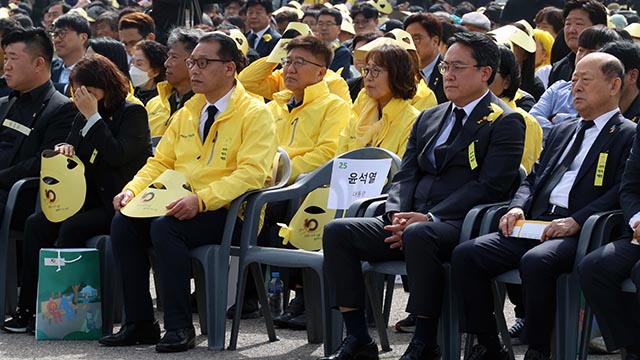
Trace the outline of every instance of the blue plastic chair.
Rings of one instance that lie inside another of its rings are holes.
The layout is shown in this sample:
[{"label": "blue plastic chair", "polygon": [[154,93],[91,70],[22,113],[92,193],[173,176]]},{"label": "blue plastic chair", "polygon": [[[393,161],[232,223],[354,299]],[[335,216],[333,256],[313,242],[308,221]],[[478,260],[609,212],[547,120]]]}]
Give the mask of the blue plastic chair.
[{"label": "blue plastic chair", "polygon": [[[262,308],[268,309],[263,277],[259,264],[266,264],[287,267],[303,268],[303,281],[305,285],[305,304],[315,304],[320,298],[321,306],[307,306],[307,329],[308,341],[312,343],[324,342],[324,352],[328,355],[336,349],[342,339],[342,319],[339,312],[329,307],[328,285],[323,273],[323,251],[307,251],[303,250],[261,247],[257,245],[258,226],[262,207],[269,202],[292,200],[298,202],[314,189],[328,185],[330,181],[334,159],[330,161],[290,186],[282,189],[261,192],[249,200],[242,234],[235,318],[233,322],[229,349],[236,349],[239,330],[241,309],[244,298],[244,290],[248,270],[252,271]],[[387,183],[383,193],[390,186],[391,180],[402,162],[395,154],[381,148],[362,148],[340,155],[335,159],[392,159],[391,169],[387,175]],[[273,320],[269,311],[264,311],[264,317],[269,335],[274,331]],[[336,217],[342,216],[343,211],[338,211]],[[348,210],[345,216],[349,217],[353,214]]]},{"label": "blue plastic chair", "polygon": [[[579,343],[578,338],[579,331],[580,291],[576,268],[578,264],[586,254],[589,248],[591,238],[600,234],[611,228],[614,224],[608,220],[614,212],[605,212],[591,215],[583,226],[580,234],[578,247],[572,273],[562,274],[557,280],[557,290],[554,359],[576,359]],[[494,296],[495,315],[499,332],[512,360],[515,358],[503,311],[506,290],[503,284],[522,284],[519,271],[515,269],[495,277],[492,285]],[[481,232],[488,233],[498,231],[497,225],[500,218],[508,209],[508,204],[490,209],[483,220]]]},{"label": "blue plastic chair", "polygon": [[[10,229],[14,211],[19,198],[24,192],[37,189],[39,185],[39,177],[20,179],[12,187],[9,193],[0,229],[0,314],[4,317],[8,309],[10,313],[16,309],[17,305],[18,285],[17,272],[17,263],[16,242],[19,235]],[[37,199],[32,199],[36,205]]]}]

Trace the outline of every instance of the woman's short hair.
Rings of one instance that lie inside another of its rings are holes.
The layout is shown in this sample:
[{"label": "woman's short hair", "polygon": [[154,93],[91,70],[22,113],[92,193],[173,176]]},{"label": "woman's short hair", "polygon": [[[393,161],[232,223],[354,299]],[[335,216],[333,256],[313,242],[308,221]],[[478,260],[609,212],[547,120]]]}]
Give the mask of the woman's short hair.
[{"label": "woman's short hair", "polygon": [[414,76],[414,64],[407,51],[397,45],[387,45],[389,44],[372,49],[366,56],[366,62],[372,61],[372,62],[388,71],[388,81],[393,97],[407,100],[412,98],[416,95],[417,87]]},{"label": "woman's short hair", "polygon": [[165,80],[165,69],[164,64],[167,59],[168,55],[168,50],[166,46],[156,41],[152,40],[142,40],[135,45],[134,50],[141,50],[145,56],[148,60],[152,69],[158,71],[158,75],[153,79],[156,84],[161,81]]},{"label": "woman's short hair", "polygon": [[70,74],[70,83],[73,85],[77,84],[83,86],[95,87],[104,91],[105,96],[103,101],[106,109],[112,110],[125,100],[129,92],[129,81],[116,66],[113,62],[101,55],[94,54],[89,57],[84,58],[77,62]]},{"label": "woman's short hair", "polygon": [[521,83],[521,75],[519,65],[514,54],[510,49],[503,45],[499,45],[498,49],[500,53],[500,63],[497,72],[504,78],[510,77],[509,86],[500,94],[495,94],[496,96],[508,98],[510,101],[514,99]]}]

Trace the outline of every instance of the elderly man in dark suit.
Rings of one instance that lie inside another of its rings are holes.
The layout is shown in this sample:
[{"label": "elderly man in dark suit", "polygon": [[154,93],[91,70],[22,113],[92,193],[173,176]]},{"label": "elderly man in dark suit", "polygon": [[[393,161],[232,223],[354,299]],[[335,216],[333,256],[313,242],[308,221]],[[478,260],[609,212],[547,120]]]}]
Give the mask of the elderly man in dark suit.
[{"label": "elderly man in dark suit", "polygon": [[[623,169],[631,147],[635,124],[621,116],[618,106],[624,75],[624,65],[616,58],[606,53],[591,53],[580,60],[573,75],[573,103],[581,117],[555,126],[550,134],[543,152],[532,172],[521,185],[510,205],[510,210],[500,219],[499,232],[487,235],[462,244],[453,253],[452,265],[455,278],[459,279],[464,311],[463,331],[478,334],[478,343],[466,359],[508,359],[508,354],[498,339],[491,292],[491,278],[509,270],[519,268],[523,284],[527,328],[526,332],[529,348],[525,356],[526,360],[549,359],[551,336],[555,311],[556,281],[559,275],[572,271],[581,227],[591,214],[619,208],[618,192]],[[511,237],[516,220],[524,219],[550,221],[538,240]]]},{"label": "elderly man in dark suit", "polygon": [[333,355],[321,359],[378,359],[378,347],[368,334],[364,313],[364,290],[360,261],[407,260],[410,295],[407,311],[417,316],[416,331],[410,345],[401,359],[438,359],[440,354],[436,338],[444,285],[442,264],[450,259],[451,252],[457,244],[463,219],[468,211],[476,205],[507,198],[517,176],[524,143],[524,122],[521,116],[488,91],[488,85],[495,75],[499,59],[497,46],[488,36],[477,33],[459,33],[450,39],[448,51],[439,69],[443,74],[445,92],[450,101],[423,112],[416,121],[411,133],[400,171],[395,176],[384,215],[374,218],[334,220],[326,226],[323,239],[326,271],[336,297],[335,305],[339,307],[347,328],[347,337]]},{"label": "elderly man in dark suit", "polygon": [[620,201],[624,216],[633,234],[629,233],[622,238],[593,251],[582,260],[578,268],[582,290],[588,303],[592,308],[605,341],[608,350],[612,351],[623,347],[627,353],[625,360],[640,360],[640,291],[636,289],[636,294],[622,292],[619,287],[623,281],[630,277],[636,288],[640,289],[640,246],[638,242],[640,235],[640,127],[636,127],[636,134],[631,153],[627,161],[620,187]]},{"label": "elderly man in dark suit", "polygon": [[270,25],[273,6],[271,0],[249,0],[246,5],[246,21],[248,26],[251,30],[245,34],[247,38],[250,47],[256,50],[261,57],[269,56],[281,36],[276,30],[272,29]]},{"label": "elderly man in dark suit", "polygon": [[78,111],[67,97],[56,91],[50,79],[50,72],[53,53],[53,44],[43,29],[18,29],[6,34],[2,39],[5,55],[4,69],[7,83],[14,91],[7,97],[0,98],[0,215],[3,214],[9,191],[15,182],[26,177],[38,176],[40,169],[40,153],[46,149],[53,149],[56,144],[64,142]]}]

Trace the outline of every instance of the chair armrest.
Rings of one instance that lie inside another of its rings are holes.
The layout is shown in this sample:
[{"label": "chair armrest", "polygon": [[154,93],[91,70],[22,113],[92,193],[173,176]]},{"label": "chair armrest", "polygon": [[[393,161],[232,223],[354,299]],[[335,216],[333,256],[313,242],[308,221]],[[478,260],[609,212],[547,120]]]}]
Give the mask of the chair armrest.
[{"label": "chair armrest", "polygon": [[369,206],[374,202],[386,200],[389,194],[383,194],[375,197],[365,198],[359,199],[353,202],[347,210],[345,217],[363,217]]},{"label": "chair armrest", "polygon": [[29,177],[17,181],[11,188],[5,205],[5,209],[1,225],[0,226],[0,240],[3,241],[8,238],[11,222],[16,203],[21,192],[31,189],[37,189],[39,185],[39,177]]},{"label": "chair armrest", "polygon": [[461,243],[465,241],[469,240],[474,236],[473,232],[474,228],[479,227],[476,225],[481,225],[481,222],[488,210],[494,207],[499,206],[504,206],[509,204],[506,202],[498,202],[500,203],[482,204],[478,205],[473,208],[469,211],[465,217],[461,230],[459,241]]},{"label": "chair armrest", "polygon": [[581,260],[585,257],[588,252],[592,251],[605,244],[611,241],[611,234],[615,227],[620,226],[624,223],[624,217],[621,210],[610,211],[602,212],[591,215],[584,224],[581,230],[574,265],[574,269]]}]

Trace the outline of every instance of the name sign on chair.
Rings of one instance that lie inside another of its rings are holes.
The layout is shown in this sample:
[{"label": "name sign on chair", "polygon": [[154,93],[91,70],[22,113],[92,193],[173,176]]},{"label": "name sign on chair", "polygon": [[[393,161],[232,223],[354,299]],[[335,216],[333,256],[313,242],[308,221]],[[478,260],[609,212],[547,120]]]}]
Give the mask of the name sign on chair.
[{"label": "name sign on chair", "polygon": [[388,172],[391,165],[391,159],[350,159],[336,158],[333,163],[328,204],[328,209],[346,209],[355,201],[361,198],[373,197],[380,195],[386,181]]}]

